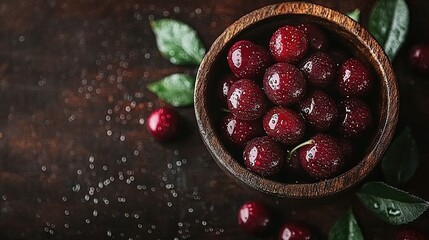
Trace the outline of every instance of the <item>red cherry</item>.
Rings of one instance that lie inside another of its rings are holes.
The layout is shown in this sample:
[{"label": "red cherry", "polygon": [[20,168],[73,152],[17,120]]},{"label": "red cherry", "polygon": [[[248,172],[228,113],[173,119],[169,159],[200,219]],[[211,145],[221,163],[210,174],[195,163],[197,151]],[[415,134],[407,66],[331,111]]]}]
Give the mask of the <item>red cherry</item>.
[{"label": "red cherry", "polygon": [[149,132],[156,140],[161,141],[165,141],[173,139],[177,135],[179,131],[180,118],[176,111],[172,108],[167,107],[163,107],[155,110],[151,113],[147,120],[147,128]]},{"label": "red cherry", "polygon": [[324,134],[316,134],[312,139],[312,143],[311,143],[300,148],[298,154],[301,164],[305,171],[311,176],[317,179],[327,179],[336,176],[341,170],[344,164],[344,161],[341,149],[339,147],[336,139],[328,135]]},{"label": "red cherry", "polygon": [[366,95],[371,91],[374,84],[374,78],[369,67],[364,64],[358,60],[353,58],[350,58],[344,62],[341,66],[339,70],[337,84],[337,88],[340,94],[344,96],[362,96]]},{"label": "red cherry", "polygon": [[301,71],[294,66],[290,64],[286,63],[278,63],[268,68],[264,76],[263,81],[264,90],[268,97],[273,103],[284,106],[293,104],[298,102],[305,95],[306,87],[306,82]]},{"label": "red cherry", "polygon": [[314,129],[318,131],[326,131],[335,124],[338,118],[338,112],[336,104],[333,98],[324,92],[319,90],[315,90],[309,94],[300,102],[298,106],[301,112],[309,125]]},{"label": "red cherry", "polygon": [[265,110],[266,106],[266,98],[264,93],[260,87],[253,81],[246,79],[241,79],[236,82],[231,86],[227,96],[228,107],[231,112],[235,116],[239,119],[244,120],[254,120],[262,116]]},{"label": "red cherry", "polygon": [[237,42],[230,48],[228,52],[227,59],[229,66],[232,72],[239,78],[243,78],[250,79],[254,80],[260,77],[264,74],[266,68],[270,65],[272,61],[269,52],[265,48],[250,41],[242,40]]},{"label": "red cherry", "polygon": [[324,88],[331,84],[335,76],[336,70],[336,66],[335,62],[331,56],[325,53],[321,52],[316,52],[304,60],[301,65],[301,69],[304,75],[307,79],[309,84],[315,87]]},{"label": "red cherry", "polygon": [[308,227],[304,225],[299,223],[295,223],[291,222],[292,223],[286,223],[280,228],[278,239],[281,240],[312,240],[313,236],[311,231]]},{"label": "red cherry", "polygon": [[351,138],[360,136],[366,132],[369,128],[372,121],[372,117],[370,109],[362,100],[355,98],[349,98],[351,99],[346,99],[342,101],[339,105],[339,121],[340,123],[339,128],[339,132],[345,137],[351,137]]},{"label": "red cherry", "polygon": [[325,50],[327,49],[329,44],[327,35],[326,34],[318,25],[310,23],[303,23],[298,26],[299,29],[303,30],[306,34],[308,38],[310,47],[315,50]]},{"label": "red cherry", "polygon": [[424,73],[429,74],[429,44],[420,44],[412,47],[410,51],[409,59],[410,61],[410,65],[416,70],[422,73]]},{"label": "red cherry", "polygon": [[260,202],[256,201],[246,201],[240,208],[238,212],[238,223],[241,228],[247,233],[253,235],[259,235],[265,233],[269,228],[272,222],[268,207],[264,204]]},{"label": "red cherry", "polygon": [[268,136],[272,137],[278,141],[287,145],[293,145],[299,142],[303,138],[305,130],[305,123],[303,118],[297,113],[292,110],[285,108],[279,107],[275,107],[268,111],[263,118],[263,127]]},{"label": "red cherry", "polygon": [[306,52],[308,47],[308,41],[307,36],[305,32],[294,26],[287,25],[287,26],[282,27],[275,31],[272,36],[269,43],[270,49],[271,54],[276,62],[291,62],[289,63],[297,62],[302,59]]},{"label": "red cherry", "polygon": [[247,143],[243,153],[244,162],[248,169],[262,176],[271,176],[278,172],[282,166],[284,159],[284,154],[282,149],[280,145],[274,140],[269,137],[265,136],[266,137],[259,137],[255,138]]},{"label": "red cherry", "polygon": [[220,133],[223,138],[227,144],[239,149],[243,149],[248,141],[256,137],[265,135],[263,130],[261,121],[256,120],[252,120],[248,121],[237,119],[233,114],[229,114],[224,117],[221,123]]}]

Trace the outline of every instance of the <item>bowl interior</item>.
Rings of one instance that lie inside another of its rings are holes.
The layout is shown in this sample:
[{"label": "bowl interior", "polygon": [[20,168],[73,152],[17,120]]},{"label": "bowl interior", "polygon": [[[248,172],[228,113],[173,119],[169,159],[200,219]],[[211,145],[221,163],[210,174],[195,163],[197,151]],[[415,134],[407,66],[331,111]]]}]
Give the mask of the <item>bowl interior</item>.
[{"label": "bowl interior", "polygon": [[[285,197],[309,198],[326,196],[347,188],[360,181],[376,165],[390,140],[398,117],[394,114],[389,115],[389,108],[396,104],[397,99],[391,99],[391,93],[396,93],[396,82],[390,65],[381,48],[367,32],[351,19],[335,11],[316,5],[308,4],[293,6],[288,10],[293,3],[284,3],[284,4],[269,6],[251,13],[242,18],[229,27],[215,42],[201,65],[198,74],[195,101],[197,119],[204,141],[215,160],[224,171],[239,182],[263,192]],[[347,50],[349,56],[356,57],[371,66],[378,83],[372,94],[365,99],[371,108],[374,120],[378,120],[374,125],[370,135],[365,137],[365,142],[361,147],[361,160],[338,177],[321,182],[299,183],[286,183],[279,179],[269,179],[261,177],[249,171],[239,163],[240,154],[226,147],[220,139],[217,131],[219,122],[224,115],[219,111],[222,107],[217,99],[215,92],[217,81],[230,71],[226,59],[227,52],[231,45],[239,40],[245,39],[250,40],[263,46],[267,46],[272,33],[280,27],[289,24],[298,24],[300,23],[316,23],[324,29],[329,36],[330,44]],[[393,129],[386,129],[386,125],[389,120]],[[301,12],[299,7],[307,7],[308,11]]]}]

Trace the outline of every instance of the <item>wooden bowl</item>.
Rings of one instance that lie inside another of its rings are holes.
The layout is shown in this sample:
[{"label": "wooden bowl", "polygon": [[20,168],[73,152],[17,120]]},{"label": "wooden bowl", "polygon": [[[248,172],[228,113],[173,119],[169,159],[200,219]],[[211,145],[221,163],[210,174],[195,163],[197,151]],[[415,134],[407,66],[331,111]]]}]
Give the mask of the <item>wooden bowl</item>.
[{"label": "wooden bowl", "polygon": [[[241,18],[228,27],[215,41],[202,62],[198,71],[195,92],[195,112],[198,126],[204,142],[217,164],[230,176],[238,182],[259,191],[281,197],[296,198],[316,198],[328,196],[347,189],[358,183],[371,172],[380,160],[391,140],[397,123],[398,115],[398,97],[397,82],[391,65],[382,48],[370,34],[356,22],[344,15],[334,10],[314,4],[299,2],[288,2],[264,7],[250,13]],[[247,39],[267,42],[272,33],[281,26],[299,22],[311,22],[319,24],[331,34],[338,37],[343,45],[356,57],[368,63],[376,74],[378,85],[374,106],[377,111],[373,119],[379,121],[374,123],[373,135],[369,139],[361,161],[344,173],[332,179],[311,183],[286,183],[268,179],[255,174],[236,161],[223,144],[217,132],[216,124],[220,121],[220,111],[215,99],[211,97],[215,91],[215,83],[228,69],[226,58],[227,51],[232,44],[238,40]]]}]

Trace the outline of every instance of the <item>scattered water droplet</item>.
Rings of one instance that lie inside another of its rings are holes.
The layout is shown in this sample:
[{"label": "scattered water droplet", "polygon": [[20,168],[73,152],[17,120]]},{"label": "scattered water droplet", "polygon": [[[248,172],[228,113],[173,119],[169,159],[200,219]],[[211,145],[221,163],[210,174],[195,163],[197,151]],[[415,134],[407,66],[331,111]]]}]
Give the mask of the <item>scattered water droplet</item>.
[{"label": "scattered water droplet", "polygon": [[72,191],[75,192],[79,192],[80,190],[80,184],[76,184],[76,185],[72,187]]},{"label": "scattered water droplet", "polygon": [[392,216],[396,217],[397,216],[401,215],[402,213],[399,209],[393,208],[388,208],[387,210],[389,215]]}]

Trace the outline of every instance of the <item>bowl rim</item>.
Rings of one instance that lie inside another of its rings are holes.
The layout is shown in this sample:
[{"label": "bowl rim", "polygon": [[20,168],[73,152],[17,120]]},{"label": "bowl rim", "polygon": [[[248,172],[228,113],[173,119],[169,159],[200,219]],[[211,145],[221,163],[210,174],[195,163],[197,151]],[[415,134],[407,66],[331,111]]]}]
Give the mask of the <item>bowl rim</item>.
[{"label": "bowl rim", "polygon": [[[391,63],[382,48],[369,32],[352,19],[337,11],[320,5],[302,2],[287,2],[265,6],[243,16],[228,27],[224,31],[214,42],[201,63],[197,73],[194,98],[195,115],[198,127],[204,143],[217,164],[231,177],[240,183],[262,192],[281,197],[294,198],[319,198],[328,196],[350,188],[363,180],[377,165],[392,139],[398,119],[399,99],[397,81]],[[239,34],[259,21],[290,14],[295,15],[309,15],[337,25],[354,36],[371,54],[371,66],[376,70],[380,83],[381,103],[386,105],[380,111],[380,117],[376,131],[369,150],[360,162],[352,168],[338,176],[330,179],[312,183],[284,183],[271,180],[258,175],[248,170],[235,160],[220,141],[209,117],[207,106],[207,98],[203,97],[207,90],[207,77],[210,69],[227,44]]]}]

